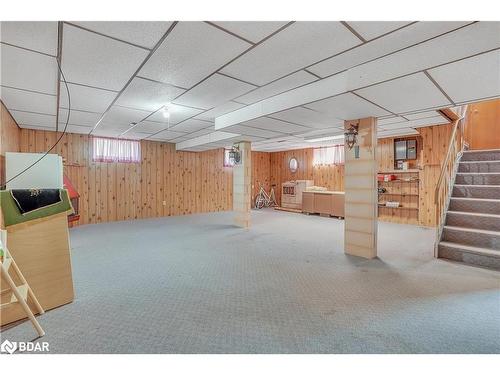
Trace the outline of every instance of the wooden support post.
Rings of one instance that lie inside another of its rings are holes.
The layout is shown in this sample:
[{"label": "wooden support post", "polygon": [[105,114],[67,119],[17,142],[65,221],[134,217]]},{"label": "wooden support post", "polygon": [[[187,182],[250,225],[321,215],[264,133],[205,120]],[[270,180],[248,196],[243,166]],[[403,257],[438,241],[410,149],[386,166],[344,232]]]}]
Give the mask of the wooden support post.
[{"label": "wooden support post", "polygon": [[376,118],[371,117],[362,119],[345,121],[345,128],[346,132],[353,124],[358,127],[357,141],[352,150],[345,144],[345,218],[344,241],[344,253],[371,259],[377,257],[377,216],[378,212],[377,199],[377,162],[376,158],[377,140],[377,123]]},{"label": "wooden support post", "polygon": [[241,162],[233,167],[233,211],[235,212],[235,216],[234,220],[236,225],[240,227],[247,228],[250,226],[251,192],[251,142],[239,142],[239,148],[241,155]]}]

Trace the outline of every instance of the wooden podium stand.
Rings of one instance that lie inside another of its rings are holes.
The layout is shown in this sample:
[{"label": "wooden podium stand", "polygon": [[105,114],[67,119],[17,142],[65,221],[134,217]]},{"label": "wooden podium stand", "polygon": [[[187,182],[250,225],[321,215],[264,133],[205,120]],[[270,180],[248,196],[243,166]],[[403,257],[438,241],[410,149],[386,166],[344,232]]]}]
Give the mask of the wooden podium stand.
[{"label": "wooden podium stand", "polygon": [[[2,202],[2,213],[1,228],[7,231],[6,244],[11,254],[33,291],[44,310],[48,310],[72,302],[74,297],[70,253],[70,247],[67,217],[72,211],[66,191],[64,190],[66,205],[61,207],[62,212],[55,213],[51,210],[49,215],[31,220],[8,225],[3,211],[5,202]],[[21,307],[15,304],[1,310],[0,326],[28,317]],[[6,290],[5,280],[0,280],[0,290]],[[3,191],[1,196],[6,200],[9,192]],[[31,310],[36,311],[35,306],[30,304]],[[2,300],[11,296],[2,295]]]}]

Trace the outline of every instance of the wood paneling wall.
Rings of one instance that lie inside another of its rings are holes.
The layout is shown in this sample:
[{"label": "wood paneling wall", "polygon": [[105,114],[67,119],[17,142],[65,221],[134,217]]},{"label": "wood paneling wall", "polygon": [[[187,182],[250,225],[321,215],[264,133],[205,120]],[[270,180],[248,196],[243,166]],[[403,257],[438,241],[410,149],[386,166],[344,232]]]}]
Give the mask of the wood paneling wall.
[{"label": "wood paneling wall", "polygon": [[[281,201],[281,183],[291,180],[314,180],[315,185],[327,187],[329,190],[344,191],[344,165],[335,166],[331,165],[327,166],[313,166],[313,148],[303,149],[270,153],[270,182],[274,187],[279,205]],[[289,161],[294,156],[298,162],[298,168],[295,173],[291,173],[288,166]]]},{"label": "wood paneling wall", "polygon": [[4,105],[0,100],[0,184],[5,183],[5,152],[20,152],[20,129],[15,121],[12,117],[8,110],[7,110]]},{"label": "wood paneling wall", "polygon": [[[142,163],[94,163],[91,159],[91,138],[85,135],[67,133],[54,151],[64,158],[64,170],[81,196],[79,204],[81,218],[78,224],[97,223],[120,220],[136,219],[228,210],[232,210],[232,168],[223,167],[223,149],[200,152],[189,152],[175,151],[175,144],[146,141],[141,141]],[[25,129],[21,129],[20,144],[20,152],[44,152],[56,141],[59,133]],[[254,171],[253,184],[258,187],[258,182],[262,182],[267,189],[269,185],[269,165],[270,157],[268,153],[254,152],[251,157]]]},{"label": "wood paneling wall", "polygon": [[492,149],[496,149],[500,148],[500,99],[470,104],[468,107],[466,131],[465,132],[465,138],[468,143],[471,150]]}]

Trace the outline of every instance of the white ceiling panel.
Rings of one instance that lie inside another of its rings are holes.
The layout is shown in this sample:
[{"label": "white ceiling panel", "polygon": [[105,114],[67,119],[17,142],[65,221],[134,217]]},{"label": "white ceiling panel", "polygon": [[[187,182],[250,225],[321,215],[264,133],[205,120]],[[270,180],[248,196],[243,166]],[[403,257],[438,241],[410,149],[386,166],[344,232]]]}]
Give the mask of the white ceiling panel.
[{"label": "white ceiling panel", "polygon": [[204,128],[211,126],[212,125],[208,122],[195,119],[189,119],[171,128],[174,131],[188,132],[189,133],[200,130]]},{"label": "white ceiling panel", "polygon": [[[97,113],[83,111],[73,110],[70,111],[69,124],[73,125],[84,126],[88,127],[89,126],[93,127],[101,117],[101,114]],[[59,114],[59,124],[65,124],[67,120],[68,110],[60,107]]]},{"label": "white ceiling panel", "polygon": [[55,95],[41,94],[28,91],[14,89],[5,87],[0,87],[0,98],[9,110],[15,110],[32,112],[55,115],[57,110],[57,101]]},{"label": "white ceiling panel", "polygon": [[20,125],[21,128],[28,129],[38,130],[45,131],[55,131],[55,127],[47,127],[32,125]]},{"label": "white ceiling panel", "polygon": [[377,138],[384,138],[401,136],[414,135],[418,135],[419,133],[415,129],[409,128],[405,128],[401,129],[388,130],[378,131],[377,134]]},{"label": "white ceiling panel", "polygon": [[412,75],[386,82],[356,91],[356,93],[369,100],[395,113],[401,113],[428,108],[441,107],[452,105],[443,94],[424,73],[417,73]]},{"label": "white ceiling panel", "polygon": [[222,21],[218,22],[213,22],[223,28],[229,31],[254,43],[256,43],[268,36],[286,24],[288,22],[280,22],[272,21],[274,22],[264,21]]},{"label": "white ceiling panel", "polygon": [[382,119],[377,119],[377,125],[381,126],[390,124],[406,122],[408,121],[405,118],[397,116],[395,116],[391,117]]},{"label": "white ceiling panel", "polygon": [[187,88],[192,86],[215,71],[248,48],[250,44],[219,29],[203,22],[179,22],[158,49],[141,70],[139,75],[159,81]]},{"label": "white ceiling panel", "polygon": [[138,122],[150,114],[148,113],[150,112],[130,108],[118,106],[114,105],[106,114],[103,120],[107,123],[111,124],[124,125],[128,125],[133,122]]},{"label": "white ceiling panel", "polygon": [[121,90],[146,57],[149,51],[90,32],[65,24],[64,28],[63,49],[62,68],[67,80],[71,82],[77,83],[114,90]]},{"label": "white ceiling panel", "polygon": [[174,139],[185,135],[185,133],[181,132],[172,131],[168,130],[165,130],[161,132],[153,135],[148,138],[149,139],[153,140],[166,141]]},{"label": "white ceiling panel", "polygon": [[130,84],[117,100],[116,104],[133,108],[145,110],[152,112],[157,110],[185,91],[185,90],[166,84],[154,82],[139,78],[134,78]]},{"label": "white ceiling panel", "polygon": [[332,115],[333,116],[340,119],[347,120],[362,118],[371,116],[376,117],[389,114],[390,113],[363,99],[351,93],[348,93],[308,104],[307,105],[308,108]]},{"label": "white ceiling panel", "polygon": [[0,49],[0,54],[1,58],[0,63],[0,84],[7,86],[51,94],[55,94],[57,86],[57,74],[58,70],[55,58],[8,45],[1,44]]},{"label": "white ceiling panel", "polygon": [[300,137],[308,137],[326,135],[339,135],[344,133],[345,132],[344,128],[336,127],[337,128],[321,129],[317,129],[306,132],[300,134]]},{"label": "white ceiling panel", "polygon": [[242,123],[242,125],[249,126],[266,130],[269,130],[282,133],[291,134],[299,133],[311,130],[310,128],[281,120],[265,117],[260,118]]},{"label": "white ceiling panel", "polygon": [[291,122],[308,127],[313,128],[317,128],[322,129],[340,125],[341,127],[343,124],[343,120],[336,118],[329,114],[324,113],[304,107],[298,107],[272,114],[270,117],[280,119]]},{"label": "white ceiling panel", "polygon": [[134,131],[136,131],[150,134],[154,134],[161,130],[166,128],[165,124],[163,123],[148,121],[144,121],[139,123],[134,127]]},{"label": "white ceiling panel", "polygon": [[302,70],[292,74],[262,87],[256,89],[235,99],[238,101],[247,104],[251,104],[266,98],[317,80],[317,77]]},{"label": "white ceiling panel", "polygon": [[210,128],[201,129],[197,131],[187,134],[185,134],[184,138],[189,139],[195,138],[201,136],[215,132],[215,129],[212,127],[208,127]]},{"label": "white ceiling panel", "polygon": [[478,22],[455,31],[409,48],[353,68],[349,70],[349,89],[353,90],[400,76],[432,68],[436,66],[467,57],[496,48],[500,48],[500,22]]},{"label": "white ceiling panel", "polygon": [[500,50],[496,50],[491,52],[429,70],[429,73],[450,97],[453,101],[457,103],[470,100],[492,97],[500,95]]},{"label": "white ceiling panel", "polygon": [[436,111],[423,111],[425,112],[421,112],[409,114],[404,114],[404,117],[408,119],[409,120],[415,120],[425,118],[434,117],[440,114]]},{"label": "white ceiling panel", "polygon": [[270,138],[282,136],[284,134],[277,132],[263,129],[253,128],[249,126],[241,125],[235,125],[230,127],[226,130],[232,133],[236,133],[248,136],[254,136],[262,138]]},{"label": "white ceiling panel", "polygon": [[419,22],[409,26],[383,37],[364,44],[331,58],[310,67],[307,69],[320,76],[325,77],[339,72],[400,49],[439,35],[467,24],[467,22]]},{"label": "white ceiling panel", "polygon": [[245,105],[238,103],[230,101],[229,101],[212,109],[202,113],[195,117],[198,119],[201,119],[210,121],[214,121],[215,118],[224,114],[231,112],[240,108],[244,107]]},{"label": "white ceiling panel", "polygon": [[[103,113],[110,105],[117,95],[116,92],[94,88],[68,83],[68,87],[71,99],[71,109],[100,113]],[[67,108],[69,103],[67,93],[67,89],[65,84],[61,82],[60,89],[60,107]]]},{"label": "white ceiling panel", "polygon": [[0,24],[0,40],[4,42],[54,56],[57,56],[58,30],[57,22],[50,22],[44,21],[40,22],[32,21],[27,22],[23,21],[2,21]]},{"label": "white ceiling panel", "polygon": [[89,22],[75,22],[73,23],[93,31],[131,43],[137,45],[147,48],[152,49],[172,24],[172,22],[131,21],[91,21]]},{"label": "white ceiling panel", "polygon": [[107,127],[103,127],[99,126],[97,129],[93,130],[92,135],[96,136],[109,137],[116,138],[126,129],[116,129]]},{"label": "white ceiling panel", "polygon": [[16,122],[19,126],[26,125],[36,126],[49,127],[55,129],[56,121],[56,115],[48,115],[28,112],[16,111],[10,111]]},{"label": "white ceiling panel", "polygon": [[391,130],[405,128],[413,128],[429,126],[435,125],[446,124],[450,121],[446,119],[439,115],[431,117],[427,118],[422,118],[409,121],[402,123],[395,123],[391,124],[383,125],[383,130]]},{"label": "white ceiling panel", "polygon": [[89,134],[92,129],[92,127],[81,126],[77,125],[68,125],[67,132],[68,133],[85,134]]},{"label": "white ceiling panel", "polygon": [[131,131],[124,134],[120,135],[120,138],[124,139],[135,140],[139,140],[147,138],[150,134],[137,131]]},{"label": "white ceiling panel", "polygon": [[159,111],[150,116],[148,119],[150,121],[160,122],[168,124],[174,125],[189,118],[193,117],[202,112],[204,110],[173,104],[168,104],[167,108],[170,116],[169,118],[165,118],[163,111]]},{"label": "white ceiling panel", "polygon": [[339,22],[296,22],[262,43],[227,66],[222,71],[232,76],[260,85],[264,85],[287,74],[300,69],[322,59],[345,50],[361,43],[358,38]]},{"label": "white ceiling panel", "polygon": [[175,104],[185,105],[200,108],[208,109],[215,107],[249,91],[255,87],[251,85],[219,74],[214,74],[211,77],[204,81],[175,100]]},{"label": "white ceiling panel", "polygon": [[348,24],[359,34],[366,40],[370,40],[384,34],[409,24],[411,22],[403,21],[349,21]]}]

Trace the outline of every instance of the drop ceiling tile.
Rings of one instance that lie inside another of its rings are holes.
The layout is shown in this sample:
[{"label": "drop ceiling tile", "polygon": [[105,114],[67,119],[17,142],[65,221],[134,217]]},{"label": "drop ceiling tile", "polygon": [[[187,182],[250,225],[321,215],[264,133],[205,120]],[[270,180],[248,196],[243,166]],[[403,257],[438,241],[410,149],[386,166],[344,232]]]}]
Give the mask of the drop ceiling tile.
[{"label": "drop ceiling tile", "polygon": [[343,128],[335,127],[337,128],[319,129],[318,129],[306,132],[300,134],[300,137],[310,137],[326,135],[339,135],[344,133],[344,129]]},{"label": "drop ceiling tile", "polygon": [[181,132],[172,131],[168,130],[165,130],[161,132],[153,135],[147,139],[168,141],[185,135],[185,133]]},{"label": "drop ceiling tile", "polygon": [[174,125],[189,118],[193,117],[202,112],[204,110],[173,104],[172,103],[167,106],[170,117],[169,118],[165,118],[163,111],[159,111],[150,116],[148,119],[150,121],[160,122],[172,125]]},{"label": "drop ceiling tile", "polygon": [[189,88],[209,75],[251,46],[248,43],[204,22],[179,22],[158,49],[141,70],[139,75],[148,78],[182,87]]},{"label": "drop ceiling tile", "polygon": [[317,80],[317,77],[302,70],[292,74],[269,84],[256,89],[235,99],[239,102],[247,104],[251,104],[275,95]]},{"label": "drop ceiling tile", "polygon": [[414,135],[418,135],[419,133],[415,129],[409,128],[404,128],[402,129],[386,130],[377,132],[377,138],[384,138],[401,136]]},{"label": "drop ceiling tile", "polygon": [[500,22],[478,22],[425,42],[353,68],[348,71],[348,90],[353,90],[397,77],[431,68],[496,48],[500,47]]},{"label": "drop ceiling tile", "polygon": [[425,112],[421,112],[409,114],[403,114],[405,115],[403,116],[409,120],[414,120],[424,118],[434,117],[440,114],[436,111],[423,111]]},{"label": "drop ceiling tile", "polygon": [[382,119],[377,119],[377,125],[380,126],[384,126],[390,124],[400,123],[404,123],[408,121],[404,118],[399,116],[395,116],[393,117]]},{"label": "drop ceiling tile", "polygon": [[427,108],[448,106],[451,104],[441,92],[424,73],[417,73],[412,75],[390,81],[369,87],[356,91],[356,93],[369,100],[395,113],[402,113]]},{"label": "drop ceiling tile", "polygon": [[20,128],[27,129],[37,130],[46,131],[55,131],[55,127],[47,127],[32,125],[20,125]]},{"label": "drop ceiling tile", "polygon": [[57,101],[55,95],[41,94],[28,91],[13,89],[14,88],[0,87],[0,98],[9,110],[15,110],[33,112],[44,114],[55,115],[57,110]]},{"label": "drop ceiling tile", "polygon": [[115,129],[106,127],[102,127],[100,126],[92,131],[92,135],[96,136],[107,137],[116,138],[120,136],[120,134],[126,129]]},{"label": "drop ceiling tile", "polygon": [[191,139],[208,134],[216,132],[214,131],[216,130],[212,127],[209,128],[201,129],[197,131],[187,134],[185,134],[185,138],[190,139]]},{"label": "drop ceiling tile", "polygon": [[148,121],[143,121],[139,123],[138,123],[135,129],[138,131],[151,134],[154,134],[162,130],[167,128],[167,125],[164,123]]},{"label": "drop ceiling tile", "polygon": [[56,121],[56,115],[48,115],[28,112],[16,111],[10,111],[18,125],[26,125],[46,127],[53,128],[55,129]]},{"label": "drop ceiling tile", "polygon": [[185,91],[185,90],[170,85],[154,82],[139,78],[134,78],[130,84],[120,96],[117,101],[116,104],[133,108],[145,110],[152,112],[157,110]]},{"label": "drop ceiling tile", "polygon": [[409,24],[411,22],[403,21],[348,21],[347,23],[359,34],[366,40],[370,40],[379,36]]},{"label": "drop ceiling tile", "polygon": [[383,37],[364,44],[321,62],[308,68],[312,72],[322,77],[325,77],[385,55],[387,54],[442,34],[467,24],[467,22],[419,22],[409,26]]},{"label": "drop ceiling tile", "polygon": [[147,48],[152,49],[172,24],[172,22],[131,21],[91,21],[89,22],[73,22],[73,23],[90,30],[134,44],[140,46]]},{"label": "drop ceiling tile", "polygon": [[310,130],[310,128],[292,123],[267,117],[263,117],[245,122],[244,121],[241,125],[249,126],[261,129],[268,130],[288,134],[293,134],[303,132]]},{"label": "drop ceiling tile", "polygon": [[371,116],[376,117],[389,114],[390,113],[365,100],[351,93],[348,93],[308,104],[307,107],[314,110],[328,114],[340,119],[346,120],[362,118]]},{"label": "drop ceiling tile", "polygon": [[171,127],[171,130],[176,131],[186,132],[189,133],[203,129],[211,125],[208,122],[195,119],[189,119],[173,127]]},{"label": "drop ceiling tile", "polygon": [[224,68],[222,71],[227,74],[259,85],[264,85],[287,74],[300,69],[320,60],[345,50],[361,43],[358,38],[339,22],[308,22],[298,21],[265,41]]},{"label": "drop ceiling tile", "polygon": [[[71,99],[71,110],[90,111],[88,112],[103,113],[108,108],[117,95],[117,92],[83,86],[68,83],[68,87]],[[67,93],[67,89],[65,84],[61,82],[60,89],[60,107],[67,108],[69,103]]]},{"label": "drop ceiling tile", "polygon": [[[97,122],[100,118],[102,114],[98,113],[89,112],[74,110],[70,110],[69,124],[73,125],[82,126],[89,127],[87,126],[93,127]],[[68,110],[63,108],[59,109],[59,124],[65,124],[67,120]]]},{"label": "drop ceiling tile", "polygon": [[409,126],[414,127],[422,127],[436,125],[444,124],[448,124],[450,120],[448,120],[443,117],[439,115],[438,116],[427,118],[418,119],[409,121]]},{"label": "drop ceiling tile", "polygon": [[241,108],[245,106],[246,105],[238,103],[230,101],[229,101],[214,108],[205,112],[199,114],[196,118],[210,121],[214,121],[216,117],[223,115]]},{"label": "drop ceiling tile", "polygon": [[58,27],[57,22],[39,21],[31,21],[27,22],[23,21],[2,21],[0,24],[0,40],[3,42],[55,56],[57,55],[58,32]]},{"label": "drop ceiling tile", "polygon": [[128,125],[134,122],[138,122],[148,116],[150,112],[135,109],[124,107],[114,105],[106,114],[103,120],[107,123],[111,124],[124,125]]},{"label": "drop ceiling tile", "polygon": [[135,140],[139,140],[147,138],[150,135],[147,133],[132,131],[131,131],[124,134],[120,135],[120,138],[124,139]]},{"label": "drop ceiling tile", "polygon": [[496,50],[491,52],[470,58],[429,70],[429,73],[450,97],[455,103],[489,97],[500,96],[500,50]]},{"label": "drop ceiling tile", "polygon": [[251,85],[219,74],[214,74],[214,75],[187,92],[174,101],[176,104],[185,105],[200,108],[208,109],[215,107],[249,91],[255,87]]},{"label": "drop ceiling tile", "polygon": [[75,125],[68,125],[67,132],[68,133],[84,134],[88,134],[91,132],[92,128],[92,127],[83,126]]},{"label": "drop ceiling tile", "polygon": [[268,36],[286,24],[288,22],[282,22],[256,21],[222,21],[218,22],[213,22],[216,24],[235,34],[248,40],[254,43],[256,43]]},{"label": "drop ceiling tile", "polygon": [[0,45],[0,54],[1,58],[0,63],[0,82],[2,85],[45,93],[52,94],[56,94],[57,82],[57,74],[58,70],[55,58],[3,44]]},{"label": "drop ceiling tile", "polygon": [[334,126],[343,126],[343,120],[336,118],[329,114],[323,113],[304,107],[297,107],[291,109],[272,114],[269,117],[280,119],[291,122],[308,127],[313,128],[321,128],[319,129],[328,128]]},{"label": "drop ceiling tile", "polygon": [[226,130],[232,133],[236,133],[247,136],[253,136],[261,138],[270,138],[282,136],[284,134],[278,132],[262,129],[255,128],[241,124],[242,125],[235,125],[228,128]]},{"label": "drop ceiling tile", "polygon": [[64,28],[63,49],[62,68],[67,81],[97,87],[113,90],[121,90],[146,57],[149,51],[136,47],[108,38],[65,24]]}]

